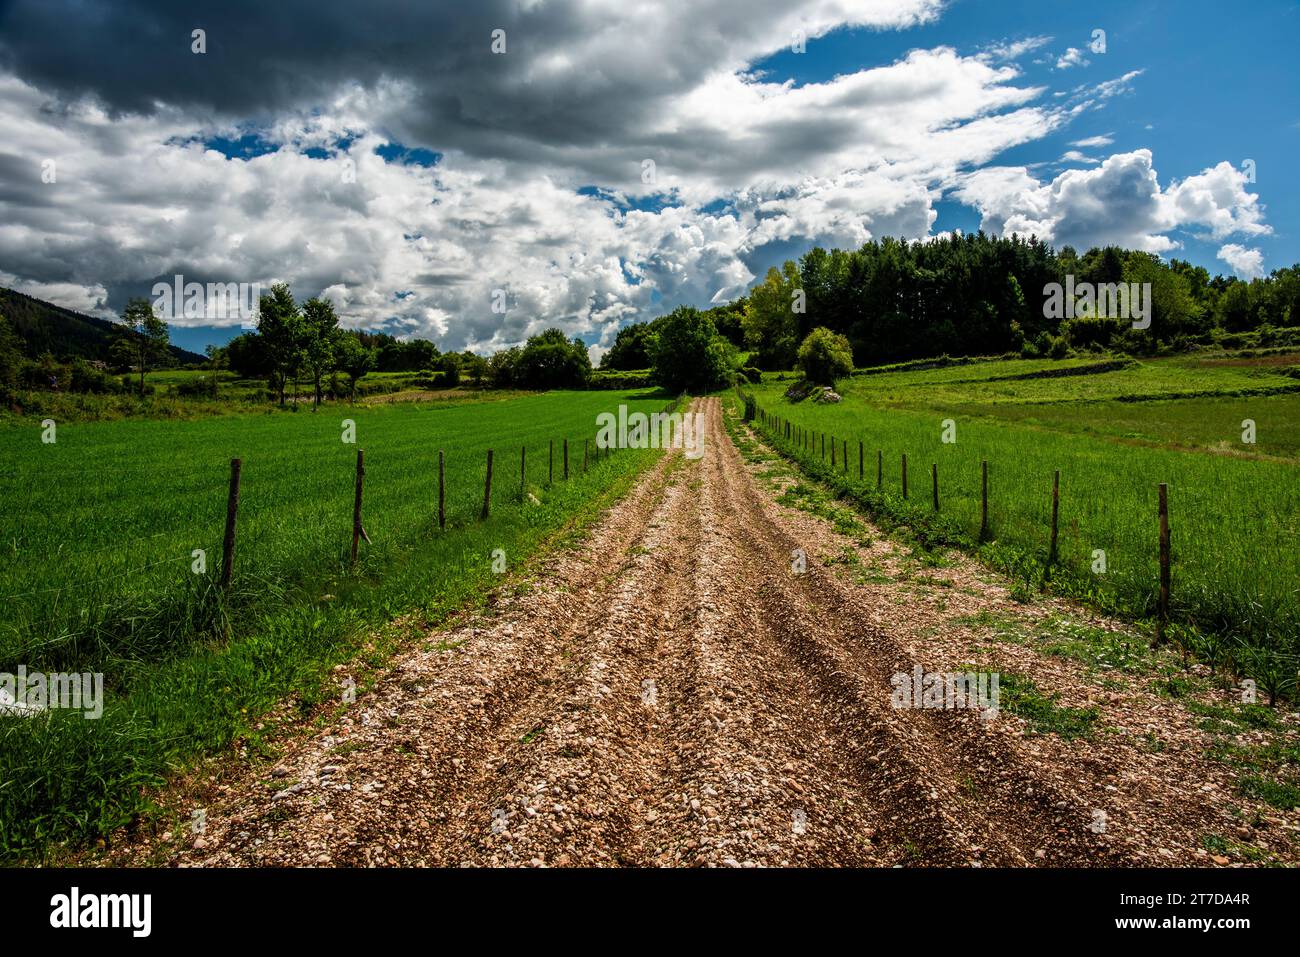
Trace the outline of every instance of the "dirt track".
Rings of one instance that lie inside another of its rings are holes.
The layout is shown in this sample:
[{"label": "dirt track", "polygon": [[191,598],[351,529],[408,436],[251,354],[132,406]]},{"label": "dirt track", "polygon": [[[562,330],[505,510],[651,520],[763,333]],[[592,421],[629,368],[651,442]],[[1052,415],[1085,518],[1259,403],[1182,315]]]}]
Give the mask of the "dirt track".
[{"label": "dirt track", "polygon": [[[901,635],[910,600],[854,584],[816,558],[838,544],[828,524],[778,505],[726,434],[717,400],[708,400],[706,453],[700,461],[666,455],[577,549],[554,556],[526,590],[501,599],[492,615],[431,636],[429,644],[398,659],[391,672],[331,726],[293,746],[273,770],[249,768],[207,806],[207,830],[200,838],[165,842],[170,862],[191,865],[1022,865],[1205,864],[1196,836],[1223,823],[1222,778],[1193,759],[1194,743],[1170,762],[1123,749],[1103,756],[1026,736],[1014,717],[981,720],[973,710],[893,709],[890,676],[924,661],[926,644]],[[791,569],[796,547],[810,553],[805,575]],[[1110,826],[1098,828],[1098,809],[1106,809]]]}]

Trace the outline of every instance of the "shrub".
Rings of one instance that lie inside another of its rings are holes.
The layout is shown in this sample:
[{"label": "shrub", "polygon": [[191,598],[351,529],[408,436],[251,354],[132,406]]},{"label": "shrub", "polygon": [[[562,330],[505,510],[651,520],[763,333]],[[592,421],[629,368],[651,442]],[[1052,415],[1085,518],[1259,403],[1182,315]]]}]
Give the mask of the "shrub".
[{"label": "shrub", "polygon": [[215,375],[206,375],[180,382],[174,388],[175,395],[183,397],[208,398],[218,398],[218,382]]},{"label": "shrub", "polygon": [[833,387],[837,379],[849,376],[853,372],[852,349],[847,338],[823,327],[813,329],[799,347],[797,364],[807,378],[814,383]]}]

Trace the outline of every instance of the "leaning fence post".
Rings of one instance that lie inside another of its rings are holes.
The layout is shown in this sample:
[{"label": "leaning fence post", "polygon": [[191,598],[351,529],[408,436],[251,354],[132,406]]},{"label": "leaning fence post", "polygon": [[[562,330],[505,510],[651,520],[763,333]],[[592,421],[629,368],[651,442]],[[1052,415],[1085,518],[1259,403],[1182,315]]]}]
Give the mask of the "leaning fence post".
[{"label": "leaning fence post", "polygon": [[481,519],[487,519],[490,513],[491,491],[493,467],[493,450],[489,449],[487,452],[487,463],[484,500],[481,515]]},{"label": "leaning fence post", "polygon": [[445,529],[445,484],[444,451],[439,449],[438,468],[438,520],[440,529]]},{"label": "leaning fence post", "polygon": [[1163,644],[1166,639],[1166,628],[1169,618],[1171,544],[1168,517],[1167,483],[1160,483],[1158,487],[1159,535],[1160,586],[1158,611],[1156,629],[1156,644]]},{"label": "leaning fence post", "polygon": [[364,450],[358,448],[356,462],[355,491],[353,521],[353,532],[351,550],[351,560],[354,565],[358,555],[359,541],[363,534],[362,522],[361,518],[362,512],[364,469]]},{"label": "leaning fence post", "polygon": [[1048,564],[1054,564],[1057,557],[1059,502],[1059,485],[1060,471],[1055,469],[1053,480],[1051,531]]},{"label": "leaning fence post", "polygon": [[235,458],[230,461],[230,473],[226,522],[223,543],[223,557],[220,584],[223,589],[228,587],[232,579],[234,554],[236,543],[236,529],[239,500],[242,463],[241,459]]}]

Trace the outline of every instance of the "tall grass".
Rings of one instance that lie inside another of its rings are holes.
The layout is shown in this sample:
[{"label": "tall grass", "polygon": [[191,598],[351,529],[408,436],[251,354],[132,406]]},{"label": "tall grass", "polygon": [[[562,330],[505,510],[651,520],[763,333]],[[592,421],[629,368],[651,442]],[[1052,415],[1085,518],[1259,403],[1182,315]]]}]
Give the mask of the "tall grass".
[{"label": "tall grass", "polygon": [[[942,539],[977,546],[980,528],[981,461],[989,464],[991,541],[982,546],[986,558],[1036,589],[1049,575],[1057,587],[1139,619],[1154,615],[1158,592],[1157,484],[1169,484],[1173,571],[1172,615],[1189,628],[1186,639],[1208,657],[1253,675],[1267,691],[1293,690],[1300,651],[1300,488],[1293,464],[1136,445],[948,412],[940,402],[930,411],[879,408],[849,391],[839,405],[793,404],[783,398],[781,385],[758,388],[759,408],[797,426],[837,438],[836,468],[821,456],[820,443],[808,451],[785,439],[780,425],[758,423],[778,447],[813,472],[830,479],[878,513]],[[1049,572],[1048,555],[1053,471],[1061,471],[1059,560]],[[939,466],[940,512],[932,509],[931,465]],[[901,458],[908,456],[910,499],[901,497]],[[884,451],[884,488],[876,492],[877,450]],[[956,442],[943,442],[945,419],[955,422]],[[858,442],[863,443],[866,475],[858,478]],[[840,457],[845,439],[850,451],[847,473]]]},{"label": "tall grass", "polygon": [[[191,423],[132,421],[64,426],[53,445],[42,444],[36,425],[1,429],[7,453],[1,482],[8,507],[0,517],[0,670],[103,671],[108,703],[100,720],[55,710],[36,718],[0,718],[0,856],[29,858],[56,843],[81,841],[127,823],[148,806],[150,788],[193,757],[251,732],[259,716],[288,693],[318,694],[331,664],[354,655],[364,634],[401,613],[434,622],[492,583],[492,550],[501,548],[513,569],[565,525],[588,515],[620,490],[655,453],[624,450],[583,467],[582,440],[594,435],[596,414],[623,403],[646,412],[663,408],[662,395],[560,392],[489,403],[452,403],[352,409],[358,445],[343,444],[340,414],[221,417]],[[227,596],[215,587],[230,457],[244,459],[235,583]],[[348,561],[356,447],[366,448],[364,524],[372,542],[354,569]],[[446,454],[447,529],[437,529],[437,452]],[[492,517],[480,522],[486,451],[495,453]],[[527,447],[528,484],[521,502],[520,447]],[[194,549],[206,550],[207,572],[193,573]],[[570,444],[570,480],[562,479],[562,441]],[[547,483],[548,447],[555,441],[555,483]]]}]

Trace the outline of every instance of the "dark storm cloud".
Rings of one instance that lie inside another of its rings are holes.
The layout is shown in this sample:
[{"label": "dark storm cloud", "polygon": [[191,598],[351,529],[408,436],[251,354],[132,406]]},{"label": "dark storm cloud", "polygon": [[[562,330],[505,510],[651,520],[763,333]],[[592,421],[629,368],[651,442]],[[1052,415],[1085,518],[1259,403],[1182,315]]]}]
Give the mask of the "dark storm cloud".
[{"label": "dark storm cloud", "polygon": [[[792,27],[814,34],[844,23],[903,26],[934,16],[940,0],[899,0],[893,5],[863,4],[860,10],[829,0],[793,5],[786,0],[646,4],[496,0],[470,3],[333,0],[207,0],[183,4],[127,0],[15,0],[0,5],[0,65],[45,92],[99,97],[111,111],[148,114],[162,103],[217,120],[257,120],[320,107],[345,88],[398,84],[406,93],[400,110],[375,119],[412,145],[459,150],[471,156],[581,168],[607,182],[634,185],[641,157],[728,155],[726,134],[709,143],[711,130],[660,123],[672,103],[718,72],[732,72],[790,42]],[[809,133],[830,143],[845,135],[812,127],[771,132],[763,146],[775,165],[791,152],[806,151]],[[207,54],[191,53],[191,32],[206,30]],[[506,54],[491,52],[493,30],[506,31]]]},{"label": "dark storm cloud", "polygon": [[[149,113],[160,103],[215,117],[242,119],[316,107],[348,83],[371,89],[384,80],[411,84],[417,107],[404,121],[408,133],[424,142],[502,158],[535,159],[536,143],[563,148],[597,145],[635,123],[652,102],[691,87],[720,54],[753,30],[740,17],[717,20],[699,34],[676,35],[671,43],[647,48],[647,38],[608,19],[609,36],[572,2],[526,5],[510,0],[464,3],[356,2],[352,0],[242,0],[180,4],[114,0],[15,0],[0,6],[0,64],[36,87],[70,97],[93,94],[114,112]],[[492,30],[506,30],[507,54],[491,53]],[[207,53],[190,51],[194,29],[206,30]]]}]

